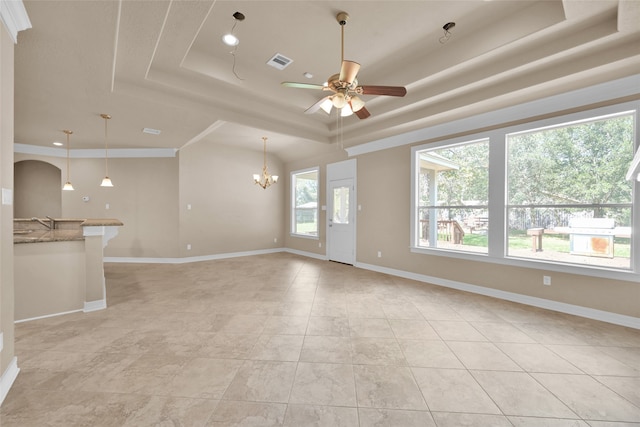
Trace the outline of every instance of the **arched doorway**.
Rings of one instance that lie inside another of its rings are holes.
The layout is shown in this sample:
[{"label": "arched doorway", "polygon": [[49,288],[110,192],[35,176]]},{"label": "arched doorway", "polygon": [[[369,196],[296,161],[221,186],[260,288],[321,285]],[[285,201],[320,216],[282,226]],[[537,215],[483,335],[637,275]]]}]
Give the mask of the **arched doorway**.
[{"label": "arched doorway", "polygon": [[58,167],[46,162],[35,160],[25,160],[14,163],[14,218],[28,218],[37,217],[42,218],[49,216],[56,218],[61,216],[62,208],[61,179],[61,171]]}]

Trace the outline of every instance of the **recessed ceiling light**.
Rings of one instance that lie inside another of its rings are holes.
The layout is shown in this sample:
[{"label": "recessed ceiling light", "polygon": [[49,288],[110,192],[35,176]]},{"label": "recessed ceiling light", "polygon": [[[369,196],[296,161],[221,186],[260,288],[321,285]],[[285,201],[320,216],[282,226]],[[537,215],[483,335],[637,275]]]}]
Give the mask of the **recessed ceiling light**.
[{"label": "recessed ceiling light", "polygon": [[63,146],[63,143],[59,142],[55,141],[57,142],[53,142],[53,145],[58,146]]},{"label": "recessed ceiling light", "polygon": [[245,19],[245,15],[240,12],[236,12],[232,15],[234,19],[234,23],[230,32],[224,35],[223,35],[222,39],[223,43],[229,46],[236,46],[239,44],[239,40],[233,33],[236,26],[239,21],[243,21]]},{"label": "recessed ceiling light", "polygon": [[231,34],[225,34],[222,38],[224,44],[225,44],[229,46],[236,46],[239,44],[239,40],[235,35]]},{"label": "recessed ceiling light", "polygon": [[161,130],[159,130],[151,128],[143,128],[142,132],[148,134],[155,135],[159,135],[161,132]]},{"label": "recessed ceiling light", "polygon": [[309,79],[313,78],[313,74],[309,72],[306,72],[302,75],[306,78]]}]

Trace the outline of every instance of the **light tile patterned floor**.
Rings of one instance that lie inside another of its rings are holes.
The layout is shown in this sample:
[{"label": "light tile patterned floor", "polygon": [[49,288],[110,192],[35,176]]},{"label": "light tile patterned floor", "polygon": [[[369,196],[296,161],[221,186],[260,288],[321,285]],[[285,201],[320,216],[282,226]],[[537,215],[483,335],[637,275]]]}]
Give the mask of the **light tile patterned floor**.
[{"label": "light tile patterned floor", "polygon": [[0,410],[1,427],[22,426],[331,426],[455,427],[464,426],[581,426],[604,427],[640,426],[640,331],[375,273],[348,266],[282,253],[179,265],[106,264],[108,308],[100,312],[71,314],[16,325],[16,351],[21,372]]}]

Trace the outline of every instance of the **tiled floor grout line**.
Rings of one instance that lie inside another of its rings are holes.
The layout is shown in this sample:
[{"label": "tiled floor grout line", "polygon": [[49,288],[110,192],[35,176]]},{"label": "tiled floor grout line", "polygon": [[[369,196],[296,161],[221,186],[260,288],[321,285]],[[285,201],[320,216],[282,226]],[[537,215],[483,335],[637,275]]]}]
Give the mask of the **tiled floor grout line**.
[{"label": "tiled floor grout line", "polygon": [[[597,389],[616,402],[606,407],[612,420],[640,419],[640,404],[632,389],[636,376],[635,354],[640,355],[640,335],[631,330],[408,281],[395,281],[387,276],[287,255],[255,256],[251,269],[244,269],[245,262],[212,262],[190,267],[149,269],[114,265],[107,271],[110,305],[104,312],[67,316],[16,326],[16,354],[25,353],[23,372],[0,414],[13,427],[20,415],[36,421],[41,412],[13,412],[32,393],[53,398],[42,409],[59,403],[52,420],[69,425],[84,422],[93,410],[64,412],[74,395],[109,396],[114,408],[126,403],[134,408],[128,424],[142,416],[138,409],[148,410],[173,401],[186,405],[203,405],[202,422],[231,422],[244,411],[292,425],[310,416],[349,414],[349,426],[369,427],[368,421],[385,416],[426,421],[426,413],[436,427],[451,427],[463,419],[517,426],[532,425],[557,413],[557,418],[587,423],[602,416],[566,400]],[[340,406],[335,398],[299,399],[315,384],[308,382],[309,374],[330,373],[329,381],[344,385],[335,374],[344,370],[338,366],[349,366],[354,389],[345,404],[355,398],[355,405]],[[495,415],[472,409],[484,406],[460,404],[468,400],[455,400],[456,389],[449,389],[442,400],[429,388],[431,379],[457,378],[456,370],[472,377],[459,383],[471,385],[499,411]],[[506,399],[498,387],[508,378],[517,378],[557,402],[549,410],[519,403],[505,411],[499,404]],[[396,395],[408,396],[424,410],[406,409],[389,395],[361,396],[360,385],[373,394],[377,377],[391,385],[393,380],[412,382],[417,390]],[[282,371],[286,380],[275,382],[278,393],[253,394],[249,370],[239,377],[243,366],[260,365],[256,381]],[[209,372],[228,372],[227,367],[236,367],[235,374],[185,386],[180,373],[192,376],[218,359],[228,361]],[[490,364],[473,354],[476,348],[498,357]],[[562,380],[573,378],[568,384],[585,384],[585,392],[562,388]],[[155,387],[150,374],[166,375],[167,386]],[[127,390],[128,374],[147,383]],[[215,390],[219,399],[198,397],[198,390]],[[538,349],[545,359],[539,362],[526,353]],[[102,406],[88,397],[83,400],[96,409]],[[348,361],[341,344],[348,343]],[[57,382],[71,372],[71,381]],[[292,401],[323,402],[292,405]],[[439,405],[434,412],[428,397]],[[566,332],[569,342],[558,344]],[[418,320],[431,330],[420,330]],[[314,412],[312,404],[325,407]],[[108,385],[102,392],[101,381]]]}]

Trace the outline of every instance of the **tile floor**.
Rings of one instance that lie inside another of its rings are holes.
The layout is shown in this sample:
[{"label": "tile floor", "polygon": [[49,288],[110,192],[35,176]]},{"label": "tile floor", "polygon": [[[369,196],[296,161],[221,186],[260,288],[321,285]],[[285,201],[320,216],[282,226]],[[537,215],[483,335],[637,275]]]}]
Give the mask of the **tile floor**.
[{"label": "tile floor", "polygon": [[400,427],[423,426],[453,427],[466,426],[590,426],[595,427],[640,426],[640,331],[420,283],[337,264],[282,253],[180,265],[106,264],[108,308],[99,312],[73,314],[16,324],[16,353],[21,371],[0,410],[2,427],[19,426],[387,426]]}]

